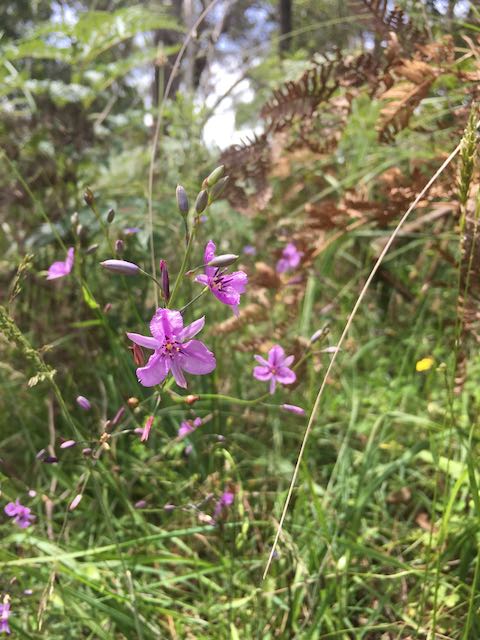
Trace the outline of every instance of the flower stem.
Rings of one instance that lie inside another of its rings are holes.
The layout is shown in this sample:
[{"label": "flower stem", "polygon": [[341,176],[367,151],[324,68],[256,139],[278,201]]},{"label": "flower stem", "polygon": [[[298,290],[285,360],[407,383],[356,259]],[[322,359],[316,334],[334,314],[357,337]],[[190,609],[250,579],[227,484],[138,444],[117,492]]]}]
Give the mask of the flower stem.
[{"label": "flower stem", "polygon": [[194,224],[189,236],[187,245],[180,269],[176,278],[169,302],[166,308],[172,308],[175,299],[179,289],[181,281],[183,278],[185,273],[192,248],[196,229],[196,225]]},{"label": "flower stem", "polygon": [[180,309],[180,313],[183,313],[187,308],[201,297],[208,291],[208,287],[204,287],[200,293],[198,294]]}]

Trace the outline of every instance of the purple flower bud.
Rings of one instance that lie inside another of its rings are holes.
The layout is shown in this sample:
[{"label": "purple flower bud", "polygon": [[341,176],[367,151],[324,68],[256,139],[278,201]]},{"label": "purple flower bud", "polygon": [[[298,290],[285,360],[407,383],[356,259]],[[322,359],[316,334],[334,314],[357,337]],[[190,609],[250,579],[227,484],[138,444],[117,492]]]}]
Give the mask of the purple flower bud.
[{"label": "purple flower bud", "polygon": [[169,275],[166,260],[160,260],[160,269],[161,279],[162,291],[164,299],[168,303],[170,296],[169,279]]},{"label": "purple flower bud", "polygon": [[114,273],[119,273],[125,275],[136,275],[140,270],[139,266],[133,263],[127,261],[115,259],[110,259],[99,263],[103,268]]},{"label": "purple flower bud", "polygon": [[117,239],[115,243],[115,251],[118,255],[119,254],[123,253],[125,245],[123,240],[121,239]]},{"label": "purple flower bud", "polygon": [[77,396],[76,401],[79,407],[80,407],[85,411],[89,411],[91,408],[91,404],[89,400],[85,397],[81,395]]},{"label": "purple flower bud", "polygon": [[90,457],[91,453],[92,455],[92,449],[89,447],[87,447],[82,449],[82,455],[85,457]]},{"label": "purple flower bud", "polygon": [[43,462],[47,464],[55,464],[58,462],[58,458],[55,456],[46,456],[43,458]]},{"label": "purple flower bud", "polygon": [[74,440],[67,440],[63,442],[62,442],[60,446],[61,449],[67,449],[72,447],[76,445],[76,441]]},{"label": "purple flower bud", "polygon": [[203,213],[203,212],[206,208],[208,204],[209,197],[208,196],[208,192],[205,190],[201,190],[198,195],[196,199],[195,206],[195,210],[197,214]]},{"label": "purple flower bud", "polygon": [[208,262],[206,266],[213,267],[226,267],[231,265],[238,260],[239,256],[234,254],[223,254],[213,258],[213,259]]},{"label": "purple flower bud", "polygon": [[142,509],[146,507],[147,505],[147,504],[146,500],[142,500],[144,499],[137,501],[134,505],[135,508],[138,509]]},{"label": "purple flower bud", "polygon": [[73,511],[78,505],[83,497],[82,494],[77,494],[68,507],[69,511]]},{"label": "purple flower bud", "polygon": [[312,344],[322,338],[329,334],[329,327],[327,326],[325,327],[320,329],[315,332],[310,338],[310,343]]},{"label": "purple flower bud", "polygon": [[180,213],[183,217],[188,213],[189,209],[189,205],[188,198],[187,194],[183,186],[177,184],[176,191],[176,195],[177,205]]},{"label": "purple flower bud", "polygon": [[107,223],[112,223],[115,217],[115,210],[112,208],[110,208],[107,214]]},{"label": "purple flower bud", "polygon": [[176,508],[174,504],[168,503],[164,505],[164,510],[167,511],[172,511]]},{"label": "purple flower bud", "polygon": [[305,410],[302,408],[298,406],[289,404],[282,404],[282,409],[288,412],[290,412],[299,415],[305,415]]},{"label": "purple flower bud", "polygon": [[42,460],[42,462],[45,458],[47,453],[46,450],[47,449],[41,449],[36,455],[36,459],[38,460]]},{"label": "purple flower bud", "polygon": [[117,425],[120,422],[124,415],[126,410],[124,406],[121,406],[115,415],[111,422],[111,426],[113,427]]}]

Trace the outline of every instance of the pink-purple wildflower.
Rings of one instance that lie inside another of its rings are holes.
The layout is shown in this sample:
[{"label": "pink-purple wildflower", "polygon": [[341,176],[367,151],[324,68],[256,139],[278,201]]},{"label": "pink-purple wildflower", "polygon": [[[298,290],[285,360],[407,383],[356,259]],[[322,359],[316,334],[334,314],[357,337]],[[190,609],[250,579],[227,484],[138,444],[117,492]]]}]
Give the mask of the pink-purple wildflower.
[{"label": "pink-purple wildflower", "polygon": [[2,603],[0,603],[0,633],[5,633],[10,636],[11,631],[8,622],[9,617],[11,613],[10,608],[10,603],[7,595]]},{"label": "pink-purple wildflower", "polygon": [[138,368],[136,372],[139,381],[143,386],[150,387],[162,383],[170,371],[178,385],[184,388],[188,387],[183,371],[196,375],[202,375],[210,373],[216,368],[216,362],[214,354],[200,341],[191,339],[203,329],[205,321],[204,316],[184,328],[182,314],[178,311],[159,308],[154,315],[150,324],[151,337],[133,333],[126,333],[130,340],[136,344],[155,351],[149,359],[146,366]]},{"label": "pink-purple wildflower", "polygon": [[233,313],[238,316],[238,309],[240,302],[240,297],[245,291],[248,280],[247,274],[243,271],[238,271],[230,273],[225,273],[225,270],[214,266],[208,266],[208,263],[215,258],[216,245],[210,240],[205,247],[204,256],[205,274],[196,276],[195,281],[207,286],[216,298],[224,304],[231,306]]},{"label": "pink-purple wildflower", "polygon": [[243,248],[243,253],[246,255],[251,256],[255,256],[257,252],[255,247],[252,245],[245,245]]},{"label": "pink-purple wildflower", "polygon": [[296,247],[293,243],[288,243],[282,252],[282,257],[278,261],[276,267],[276,271],[279,273],[284,273],[291,270],[295,269],[299,264],[304,252],[299,252]]},{"label": "pink-purple wildflower", "polygon": [[73,268],[74,260],[74,253],[75,251],[73,247],[70,247],[67,252],[67,256],[65,261],[56,261],[49,267],[47,277],[46,279],[49,280],[57,279],[65,276],[69,274]]},{"label": "pink-purple wildflower", "polygon": [[221,496],[216,503],[213,516],[214,520],[218,519],[221,515],[222,517],[228,509],[233,503],[235,497],[233,492],[227,490],[223,492]]},{"label": "pink-purple wildflower", "polygon": [[280,345],[274,345],[268,353],[268,361],[258,354],[254,356],[257,361],[260,365],[254,368],[253,374],[256,379],[262,381],[270,381],[270,394],[275,393],[276,382],[285,385],[292,384],[296,379],[296,374],[289,368],[293,361],[295,356],[291,355],[286,357],[284,350]]},{"label": "pink-purple wildflower", "polygon": [[15,503],[11,502],[4,507],[4,511],[7,516],[14,518],[14,523],[18,525],[21,528],[26,528],[32,524],[35,520],[35,516],[31,512],[30,508],[24,506],[20,504],[19,499],[17,499]]},{"label": "pink-purple wildflower", "polygon": [[178,439],[182,439],[194,431],[203,424],[202,418],[197,417],[193,420],[182,421],[177,434]]}]

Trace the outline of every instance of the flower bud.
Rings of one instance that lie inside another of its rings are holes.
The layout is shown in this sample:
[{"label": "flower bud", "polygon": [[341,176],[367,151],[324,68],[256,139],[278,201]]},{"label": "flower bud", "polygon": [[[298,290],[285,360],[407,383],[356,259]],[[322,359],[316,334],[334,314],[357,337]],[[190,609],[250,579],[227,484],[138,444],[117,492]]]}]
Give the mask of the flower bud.
[{"label": "flower bud", "polygon": [[213,187],[224,175],[225,169],[225,165],[220,165],[210,173],[210,175],[204,180],[202,184],[202,188],[206,188]]},{"label": "flower bud", "polygon": [[114,273],[119,273],[125,275],[136,275],[141,269],[135,264],[127,261],[114,259],[110,259],[99,263],[103,268]]},{"label": "flower bud", "polygon": [[225,177],[221,179],[214,185],[210,191],[209,196],[209,202],[213,202],[221,197],[221,196],[225,190],[227,185],[229,181],[229,176],[225,176]]},{"label": "flower bud", "polygon": [[226,267],[231,265],[238,260],[239,256],[234,254],[224,254],[217,256],[208,262],[206,266],[213,267]]},{"label": "flower bud", "polygon": [[125,242],[121,239],[117,239],[115,243],[115,252],[118,254],[123,253],[125,244],[123,243]]},{"label": "flower bud", "polygon": [[124,406],[122,405],[115,415],[111,422],[111,426],[113,427],[117,425],[120,422],[124,415],[126,410]]},{"label": "flower bud", "polygon": [[84,200],[86,204],[90,207],[94,204],[95,200],[93,192],[88,188],[87,187],[84,193]]},{"label": "flower bud", "polygon": [[206,208],[208,204],[209,199],[208,192],[205,190],[201,190],[198,195],[196,199],[195,206],[195,210],[197,214],[199,214],[203,212]]},{"label": "flower bud", "polygon": [[72,226],[75,227],[78,225],[79,221],[79,216],[78,212],[74,212],[71,216],[70,219]]},{"label": "flower bud", "polygon": [[295,413],[293,414],[300,415],[305,415],[305,410],[299,406],[287,404],[282,404],[282,409],[288,412]]},{"label": "flower bud", "polygon": [[72,447],[76,445],[76,441],[74,440],[67,440],[63,442],[62,442],[60,446],[61,449],[67,449]]},{"label": "flower bud", "polygon": [[310,341],[311,344],[327,336],[329,332],[329,328],[330,327],[326,326],[318,330],[311,336]]},{"label": "flower bud", "polygon": [[144,366],[145,362],[145,356],[142,347],[134,343],[130,348],[132,350],[134,363],[137,367],[141,367]]},{"label": "flower bud", "polygon": [[130,397],[127,401],[128,406],[132,409],[134,409],[139,405],[139,401],[138,398],[134,397]]},{"label": "flower bud", "polygon": [[176,196],[177,206],[179,211],[182,216],[184,216],[188,213],[189,209],[189,205],[188,198],[186,191],[183,186],[177,184],[176,191]]},{"label": "flower bud", "polygon": [[73,511],[78,505],[80,502],[82,498],[82,494],[77,494],[68,507],[69,511]]},{"label": "flower bud", "polygon": [[115,210],[112,208],[111,207],[107,213],[107,217],[106,218],[108,224],[112,223],[115,217]]},{"label": "flower bud", "polygon": [[89,246],[86,250],[86,254],[89,255],[93,254],[98,250],[99,246],[99,244],[97,243]]},{"label": "flower bud", "polygon": [[169,275],[166,261],[162,259],[160,262],[160,269],[161,279],[162,291],[164,299],[168,304],[170,297],[169,279]]},{"label": "flower bud", "polygon": [[79,395],[76,399],[77,405],[83,409],[83,410],[88,411],[91,409],[91,404],[89,400],[85,397],[81,395]]},{"label": "flower bud", "polygon": [[191,394],[190,394],[186,396],[185,400],[186,404],[191,405],[192,405],[200,399],[200,396]]},{"label": "flower bud", "polygon": [[92,448],[88,447],[86,447],[82,449],[82,455],[85,457],[90,457],[90,456],[92,453]]},{"label": "flower bud", "polygon": [[138,509],[142,509],[148,506],[146,500],[142,500],[144,499],[138,501],[134,504],[134,508]]}]

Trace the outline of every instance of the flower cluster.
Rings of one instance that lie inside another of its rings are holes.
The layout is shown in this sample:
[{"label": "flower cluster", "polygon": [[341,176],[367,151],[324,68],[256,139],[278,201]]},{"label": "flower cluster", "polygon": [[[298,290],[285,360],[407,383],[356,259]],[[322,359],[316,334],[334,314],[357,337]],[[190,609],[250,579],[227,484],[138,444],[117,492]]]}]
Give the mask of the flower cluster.
[{"label": "flower cluster", "polygon": [[20,504],[19,499],[17,499],[15,503],[11,502],[5,506],[4,511],[7,516],[14,518],[13,522],[21,528],[27,528],[34,522],[35,518],[30,509]]}]

